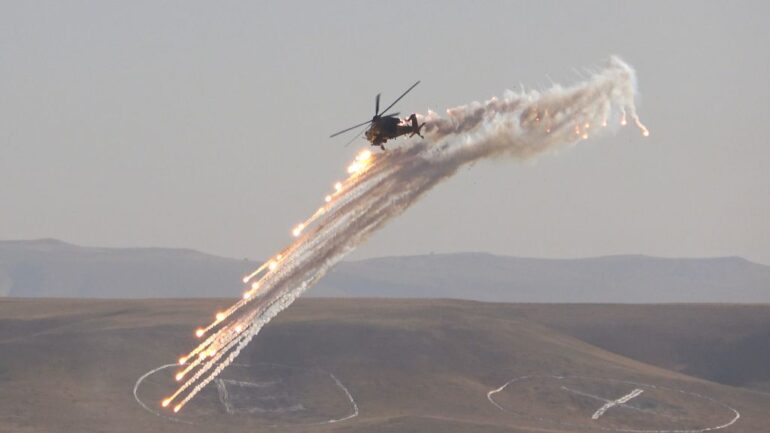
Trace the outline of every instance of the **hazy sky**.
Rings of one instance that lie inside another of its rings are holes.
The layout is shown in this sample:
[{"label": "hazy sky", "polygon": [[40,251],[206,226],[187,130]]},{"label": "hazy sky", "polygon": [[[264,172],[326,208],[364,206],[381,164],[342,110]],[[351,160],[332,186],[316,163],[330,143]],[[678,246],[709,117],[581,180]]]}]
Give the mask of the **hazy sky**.
[{"label": "hazy sky", "polygon": [[315,210],[363,141],[344,149],[348,137],[328,139],[329,134],[372,116],[374,95],[381,90],[386,103],[419,78],[424,82],[397,107],[404,114],[445,108],[502,94],[506,88],[543,88],[553,81],[570,84],[588,67],[598,67],[610,54],[618,54],[638,70],[640,115],[653,134],[643,139],[634,128],[538,159],[535,164],[500,161],[477,164],[439,187],[360,249],[354,257],[477,250],[518,256],[573,257],[626,253],[672,256],[740,255],[770,265],[770,29],[770,2],[641,2],[534,1],[526,2],[245,2],[137,1],[51,2],[1,1],[0,16],[0,239],[53,237],[84,245],[188,247],[234,257],[264,258],[290,242],[290,228]]}]

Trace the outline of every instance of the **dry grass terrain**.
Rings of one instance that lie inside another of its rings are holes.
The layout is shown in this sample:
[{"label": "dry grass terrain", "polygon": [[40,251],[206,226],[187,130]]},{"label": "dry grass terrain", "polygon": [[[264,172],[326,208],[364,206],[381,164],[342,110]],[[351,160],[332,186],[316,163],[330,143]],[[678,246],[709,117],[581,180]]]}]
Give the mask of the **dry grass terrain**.
[{"label": "dry grass terrain", "polygon": [[[220,385],[209,387],[175,422],[146,411],[134,399],[132,390],[139,376],[174,360],[193,346],[192,330],[229,300],[150,300],[145,301],[24,299],[0,300],[0,432],[252,432],[256,431],[381,432],[571,432],[701,429],[729,422],[734,408],[741,417],[723,432],[761,432],[770,424],[770,396],[759,392],[768,381],[767,333],[770,328],[770,306],[692,305],[552,305],[498,304],[443,300],[303,299],[271,323],[238,359],[241,366],[227,370]],[[159,396],[171,390],[170,368],[147,377],[137,394],[155,411]],[[607,400],[615,400],[639,388],[641,394],[592,421],[591,417]],[[324,425],[325,420],[344,418],[354,410],[335,377],[348,390],[358,407],[358,417]],[[495,406],[486,394],[515,378],[521,378],[492,396]]]}]

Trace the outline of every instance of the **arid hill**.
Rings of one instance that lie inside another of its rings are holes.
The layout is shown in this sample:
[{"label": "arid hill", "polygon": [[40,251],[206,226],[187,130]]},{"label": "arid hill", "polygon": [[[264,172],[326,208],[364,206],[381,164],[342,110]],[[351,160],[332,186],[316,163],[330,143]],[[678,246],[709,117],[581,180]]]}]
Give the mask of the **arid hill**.
[{"label": "arid hill", "polygon": [[[760,432],[770,424],[770,395],[760,393],[770,359],[760,340],[770,325],[770,306],[694,305],[526,305],[433,300],[302,299],[266,327],[231,367],[175,418],[159,407],[159,400],[173,390],[172,367],[162,368],[194,345],[193,329],[229,300],[66,300],[5,298],[0,305],[0,431],[5,433],[50,432],[305,432],[581,432],[639,430],[698,430],[723,426],[727,432]],[[759,350],[727,350],[750,346],[753,340]]]}]

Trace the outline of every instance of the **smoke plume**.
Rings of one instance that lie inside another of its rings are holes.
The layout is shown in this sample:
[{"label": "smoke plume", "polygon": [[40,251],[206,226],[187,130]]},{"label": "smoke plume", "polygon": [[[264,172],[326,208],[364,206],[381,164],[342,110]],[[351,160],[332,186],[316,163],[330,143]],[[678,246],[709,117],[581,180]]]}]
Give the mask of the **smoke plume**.
[{"label": "smoke plume", "polygon": [[449,109],[444,116],[431,112],[417,117],[425,123],[425,139],[411,141],[381,154],[361,153],[349,169],[351,177],[336,185],[336,192],[326,198],[326,203],[308,220],[294,229],[296,241],[243,281],[249,285],[243,299],[225,311],[217,314],[217,319],[205,329],[198,330],[199,337],[210,334],[198,347],[179,361],[184,367],[176,377],[181,381],[191,373],[174,395],[163,401],[163,407],[179,397],[176,412],[236,358],[241,351],[267,323],[322,277],[331,267],[389,221],[403,212],[439,183],[453,175],[461,168],[482,159],[507,158],[522,160],[535,157],[558,147],[573,144],[632,120],[646,137],[648,132],[638,119],[635,107],[636,81],[634,71],[620,59],[611,57],[606,67],[583,82],[568,88],[556,86],[544,92],[531,91],[523,93],[506,92],[503,97]]}]

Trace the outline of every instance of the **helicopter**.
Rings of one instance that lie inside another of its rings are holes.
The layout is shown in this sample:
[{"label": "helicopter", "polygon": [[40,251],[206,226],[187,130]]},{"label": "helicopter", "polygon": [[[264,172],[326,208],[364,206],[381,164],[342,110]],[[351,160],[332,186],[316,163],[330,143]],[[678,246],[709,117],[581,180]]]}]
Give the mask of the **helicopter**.
[{"label": "helicopter", "polygon": [[407,134],[411,137],[417,135],[423,138],[421,130],[425,123],[420,124],[415,114],[411,114],[408,118],[402,119],[398,117],[399,113],[384,114],[390,109],[415,87],[421,82],[417,81],[402,94],[389,106],[380,112],[379,108],[381,94],[376,94],[375,105],[375,114],[371,119],[333,134],[329,137],[331,138],[366,125],[370,125],[368,129],[364,132],[364,137],[369,141],[372,146],[378,146],[385,151],[384,145],[389,139],[393,139]]}]

